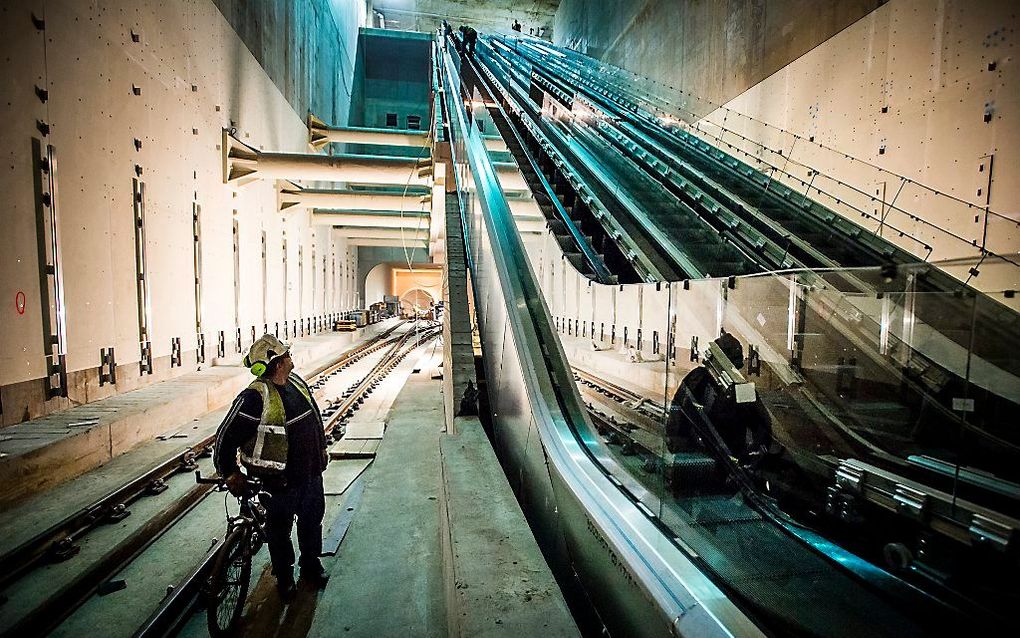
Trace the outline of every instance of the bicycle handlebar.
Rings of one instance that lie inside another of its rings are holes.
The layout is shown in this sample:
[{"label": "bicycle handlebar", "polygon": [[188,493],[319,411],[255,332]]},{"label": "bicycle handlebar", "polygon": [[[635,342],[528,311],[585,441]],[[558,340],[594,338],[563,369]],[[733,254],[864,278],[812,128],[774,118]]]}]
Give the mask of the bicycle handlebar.
[{"label": "bicycle handlebar", "polygon": [[225,485],[225,478],[217,475],[210,477],[203,477],[200,470],[195,470],[196,483],[201,484]]},{"label": "bicycle handlebar", "polygon": [[[216,485],[222,488],[226,488],[226,478],[218,475],[214,475],[209,477],[203,477],[200,470],[195,470],[196,483],[201,484],[207,484]],[[261,482],[259,479],[248,476],[246,479],[246,485],[250,488],[257,492],[261,487]]]}]

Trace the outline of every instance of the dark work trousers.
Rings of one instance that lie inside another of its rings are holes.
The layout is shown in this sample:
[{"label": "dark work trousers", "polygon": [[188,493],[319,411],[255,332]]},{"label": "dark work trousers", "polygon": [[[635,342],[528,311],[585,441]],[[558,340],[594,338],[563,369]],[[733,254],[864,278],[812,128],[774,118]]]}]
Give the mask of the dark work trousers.
[{"label": "dark work trousers", "polygon": [[323,570],[319,557],[322,551],[322,523],[325,511],[324,492],[321,474],[316,473],[304,483],[273,491],[267,505],[267,519],[266,526],[267,542],[274,573],[278,579],[286,579],[288,575],[292,575],[295,556],[291,538],[291,533],[294,517],[297,516],[297,533],[300,556],[299,564],[302,571],[315,574]]}]

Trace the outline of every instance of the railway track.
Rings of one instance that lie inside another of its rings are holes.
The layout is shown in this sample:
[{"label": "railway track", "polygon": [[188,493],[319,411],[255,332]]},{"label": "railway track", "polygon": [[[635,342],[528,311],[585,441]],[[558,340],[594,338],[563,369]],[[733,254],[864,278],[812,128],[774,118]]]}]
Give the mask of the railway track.
[{"label": "railway track", "polygon": [[[351,417],[371,391],[411,352],[439,334],[439,329],[434,327],[420,332],[408,331],[399,337],[385,341],[390,346],[386,353],[364,377],[345,391],[339,400],[322,410],[325,431],[328,437],[339,438],[335,430]],[[159,606],[134,634],[136,638],[152,638],[176,634],[191,615],[200,598],[202,589],[216,558],[218,547],[214,545],[200,562],[182,581],[172,588]]]},{"label": "railway track", "polygon": [[[0,591],[11,591],[23,578],[43,566],[72,559],[88,535],[101,526],[117,522],[130,515],[132,503],[165,492],[172,477],[196,470],[200,459],[210,455],[215,435],[210,435],[189,448],[141,473],[93,503],[75,512],[0,557]],[[112,577],[137,558],[157,539],[181,520],[212,492],[212,485],[195,485],[179,498],[169,503],[68,582],[58,588],[0,634],[6,636],[42,635],[53,630],[94,594],[110,587]],[[415,347],[439,334],[434,325],[420,331],[415,327],[393,335],[406,322],[401,322],[366,342],[342,354],[336,361],[311,373],[310,386],[322,408],[326,433],[335,439],[341,437],[343,424],[384,376]],[[163,615],[190,596],[186,610],[194,603],[198,593],[194,586],[170,588],[166,598],[157,613],[138,630],[143,635],[158,635],[152,632],[165,625]],[[345,391],[329,397],[331,383],[339,373],[358,361],[384,350],[382,357],[363,378]],[[200,579],[208,565],[204,562],[191,574]],[[214,555],[215,545],[208,555]]]}]

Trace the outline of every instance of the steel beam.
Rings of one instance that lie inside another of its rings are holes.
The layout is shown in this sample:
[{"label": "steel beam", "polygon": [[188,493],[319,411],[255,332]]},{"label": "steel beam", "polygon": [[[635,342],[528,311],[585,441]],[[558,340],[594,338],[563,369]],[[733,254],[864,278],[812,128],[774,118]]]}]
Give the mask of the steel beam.
[{"label": "steel beam", "polygon": [[303,208],[319,208],[370,211],[387,211],[396,210],[415,211],[420,210],[421,206],[428,203],[429,193],[377,193],[344,189],[331,190],[325,189],[302,189],[295,185],[288,185],[279,191],[279,211]]},{"label": "steel beam", "polygon": [[424,227],[417,230],[411,229],[389,228],[383,228],[375,226],[368,227],[334,227],[339,236],[348,239],[360,238],[371,239],[391,239],[412,241],[413,240],[427,241],[429,237],[428,227]]},{"label": "steel beam", "polygon": [[272,179],[346,182],[350,183],[401,186],[428,186],[432,171],[430,156],[417,161],[415,158],[344,154],[331,156],[315,154],[287,153],[268,153],[257,150],[239,141],[224,130],[222,138],[223,168],[223,183],[243,184],[258,179]]},{"label": "steel beam", "polygon": [[430,229],[430,211],[423,211],[365,211],[326,209],[317,208],[312,211],[311,224],[317,225],[342,226],[346,228],[356,227],[367,228],[402,228],[409,230]]},{"label": "steel beam", "polygon": [[371,247],[404,247],[408,249],[424,249],[427,253],[428,249],[428,242],[423,240],[414,240],[412,239],[402,240],[398,238],[374,238],[356,237],[348,239],[348,246]]},{"label": "steel beam", "polygon": [[352,143],[372,145],[421,147],[428,145],[428,135],[426,131],[408,129],[351,127],[331,127],[310,113],[308,119],[309,144],[313,149],[320,150],[330,143]]}]

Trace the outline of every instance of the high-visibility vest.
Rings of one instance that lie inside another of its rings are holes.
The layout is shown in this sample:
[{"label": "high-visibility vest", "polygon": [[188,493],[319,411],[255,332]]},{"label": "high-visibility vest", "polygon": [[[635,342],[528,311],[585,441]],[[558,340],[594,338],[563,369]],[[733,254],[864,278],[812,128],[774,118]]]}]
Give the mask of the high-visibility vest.
[{"label": "high-visibility vest", "polygon": [[[287,429],[290,423],[306,416],[306,412],[288,421],[280,392],[272,382],[260,378],[252,382],[248,387],[261,393],[263,401],[262,413],[256,435],[240,447],[240,460],[250,470],[257,474],[278,474],[285,471],[288,453],[288,440]],[[314,413],[314,403],[307,386],[298,378],[292,374],[287,382],[298,389],[308,402],[309,410]]]}]

